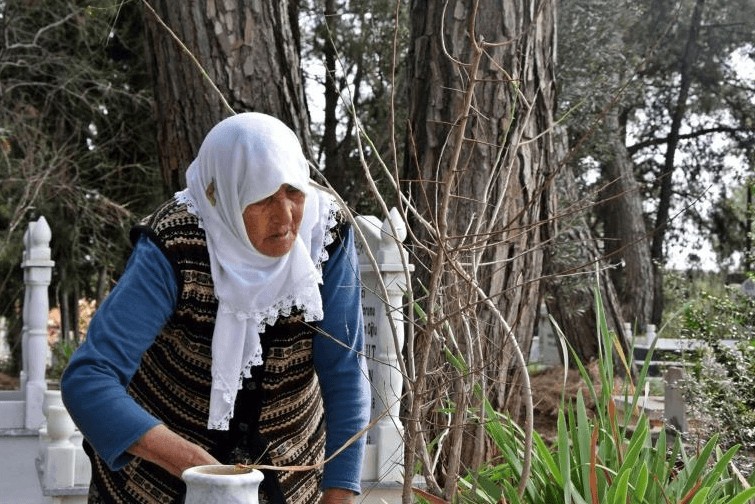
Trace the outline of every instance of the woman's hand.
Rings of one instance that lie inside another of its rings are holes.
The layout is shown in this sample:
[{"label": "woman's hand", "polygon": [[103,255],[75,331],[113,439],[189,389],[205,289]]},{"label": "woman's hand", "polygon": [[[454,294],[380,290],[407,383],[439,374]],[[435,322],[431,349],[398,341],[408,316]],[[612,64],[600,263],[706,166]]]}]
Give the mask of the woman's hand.
[{"label": "woman's hand", "polygon": [[147,431],[142,437],[127,450],[131,454],[156,464],[179,478],[185,469],[199,465],[220,464],[216,459],[201,447],[183,438],[169,429],[165,425],[160,424]]},{"label": "woman's hand", "polygon": [[323,493],[320,504],[353,504],[355,494],[349,490],[337,488],[328,488]]}]

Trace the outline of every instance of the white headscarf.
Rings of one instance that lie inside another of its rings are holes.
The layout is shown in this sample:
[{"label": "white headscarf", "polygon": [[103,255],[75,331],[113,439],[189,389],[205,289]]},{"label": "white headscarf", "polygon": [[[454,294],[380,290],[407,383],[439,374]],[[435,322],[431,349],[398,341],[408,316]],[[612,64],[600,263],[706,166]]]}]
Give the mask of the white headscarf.
[{"label": "white headscarf", "polygon": [[[233,411],[236,395],[244,377],[250,377],[250,367],[262,364],[260,334],[280,317],[290,315],[292,308],[300,308],[305,321],[322,320],[322,302],[318,286],[322,281],[320,265],[328,257],[324,249],[330,236],[327,231],[334,225],[335,203],[331,197],[310,183],[308,166],[297,137],[287,126],[277,119],[260,113],[242,113],[221,121],[206,136],[195,159],[187,171],[187,189],[176,193],[177,200],[188,205],[189,212],[199,217],[201,227],[205,230],[215,293],[219,303],[212,343],[212,383],[208,428],[227,430]],[[306,193],[305,208],[297,239],[288,254],[276,258],[263,255],[253,247],[248,237],[242,215],[246,207],[275,193],[285,183]]]}]

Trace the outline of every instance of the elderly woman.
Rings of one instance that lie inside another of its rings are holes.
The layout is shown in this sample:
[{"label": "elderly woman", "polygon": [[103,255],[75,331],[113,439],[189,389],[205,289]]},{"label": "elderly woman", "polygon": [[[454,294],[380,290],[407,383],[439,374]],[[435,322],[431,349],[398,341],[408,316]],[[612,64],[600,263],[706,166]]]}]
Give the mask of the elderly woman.
[{"label": "elderly woman", "polygon": [[362,351],[363,341],[359,278],[352,231],[330,194],[310,182],[307,164],[295,134],[277,119],[260,113],[243,113],[222,121],[209,132],[187,174],[187,186],[132,230],[134,249],[123,274],[92,320],[86,341],[73,356],[61,382],[64,402],[84,436],[93,471],[89,502],[181,502],[186,489],[179,475],[190,466],[217,463],[260,463],[283,467],[282,471],[266,471],[260,492],[261,502],[289,503],[348,502],[358,493],[364,444],[361,438],[327,462],[323,470],[287,471],[284,466],[316,464],[337,451],[366,426],[369,416],[369,390]]}]

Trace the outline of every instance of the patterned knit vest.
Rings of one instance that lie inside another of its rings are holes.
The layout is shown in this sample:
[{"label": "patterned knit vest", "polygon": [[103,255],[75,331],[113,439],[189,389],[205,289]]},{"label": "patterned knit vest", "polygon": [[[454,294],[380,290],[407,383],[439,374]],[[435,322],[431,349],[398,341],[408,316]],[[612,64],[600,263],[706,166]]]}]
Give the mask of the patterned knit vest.
[{"label": "patterned knit vest", "polygon": [[[150,235],[173,265],[178,279],[178,299],[175,311],[153,344],[144,354],[139,367],[128,388],[128,393],[145,409],[183,437],[203,447],[223,463],[264,463],[278,466],[309,465],[322,460],[324,451],[324,428],[322,399],[312,360],[312,338],[314,331],[295,316],[280,320],[262,334],[264,365],[252,369],[252,378],[245,380],[237,398],[234,415],[229,432],[206,429],[211,385],[211,345],[217,302],[214,293],[204,231],[199,227],[197,218],[186,211],[186,207],[170,200],[131,231],[134,240],[142,233]],[[100,458],[87,446],[92,463],[93,475],[89,502],[126,503],[181,503],[185,492],[184,482],[151,463],[136,457],[120,471],[111,472]],[[318,502],[321,471],[266,471],[259,502],[314,503]]]}]

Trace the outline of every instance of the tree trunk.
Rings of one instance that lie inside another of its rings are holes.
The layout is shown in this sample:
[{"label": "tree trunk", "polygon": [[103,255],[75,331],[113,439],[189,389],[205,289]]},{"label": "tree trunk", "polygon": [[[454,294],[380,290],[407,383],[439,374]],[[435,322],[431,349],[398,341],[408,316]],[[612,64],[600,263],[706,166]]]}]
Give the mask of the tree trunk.
[{"label": "tree trunk", "polygon": [[[158,152],[166,186],[172,192],[185,186],[184,174],[209,129],[222,119],[236,112],[257,111],[275,115],[297,132],[306,152],[311,154],[308,119],[299,57],[298,0],[265,0],[257,2],[232,1],[222,2],[191,0],[176,2],[154,0],[145,5],[146,52],[154,86],[156,115],[158,120]],[[170,33],[165,24],[174,32],[180,43]]]},{"label": "tree trunk", "polygon": [[[662,265],[664,261],[663,246],[668,222],[672,196],[672,179],[674,171],[675,155],[679,144],[681,127],[687,108],[687,102],[693,78],[692,74],[698,51],[697,40],[701,25],[704,0],[696,0],[685,48],[680,65],[680,81],[679,92],[674,109],[670,113],[672,121],[670,128],[662,172],[659,177],[661,186],[658,207],[656,217],[656,228],[651,247],[652,258],[658,266]],[[652,316],[653,323],[660,324],[663,311],[663,268],[657,266],[654,286],[655,294]]]},{"label": "tree trunk", "polygon": [[601,194],[602,203],[599,211],[605,227],[604,240],[604,248],[607,262],[615,267],[612,276],[619,294],[625,321],[637,326],[641,331],[651,319],[653,298],[653,268],[648,237],[643,216],[642,197],[639,187],[634,175],[634,165],[627,152],[625,140],[625,124],[619,117],[619,112],[615,106],[606,115],[604,122],[607,139],[607,148],[611,158],[604,166],[604,177],[606,184]]},{"label": "tree trunk", "polygon": [[[416,276],[428,293],[423,302],[427,316],[425,325],[418,329],[416,351],[415,403],[441,405],[445,385],[430,381],[432,370],[444,368],[443,349],[462,358],[471,372],[441,377],[452,385],[445,389],[455,405],[455,416],[448,426],[448,439],[443,449],[445,483],[444,498],[451,499],[460,467],[475,467],[492,456],[492,448],[481,444],[484,434],[479,430],[459,428],[470,423],[462,410],[476,399],[472,388],[478,385],[497,410],[519,412],[523,374],[510,337],[514,337],[525,353],[529,350],[540,301],[540,279],[543,269],[543,244],[550,234],[548,218],[554,206],[549,181],[556,167],[551,138],[555,97],[553,68],[555,45],[555,6],[554,2],[452,0],[448,2],[413,0],[411,13],[412,31],[409,63],[410,149],[407,169],[411,179],[411,195],[418,212],[414,231],[420,239],[415,245],[419,265]],[[418,407],[411,410],[407,425],[409,435],[416,434],[418,419],[427,412]],[[407,467],[413,467],[413,450],[423,450],[421,441],[408,449]]]},{"label": "tree trunk", "polygon": [[[598,286],[608,327],[619,335],[625,352],[630,350],[629,334],[624,334],[623,317],[615,288],[601,250],[587,223],[586,214],[592,210],[594,202],[579,193],[572,167],[564,161],[555,177],[559,206],[553,243],[548,246],[545,263],[544,300],[549,313],[554,319],[583,364],[598,358],[598,330],[594,288]],[[557,140],[559,159],[565,159],[567,155],[565,131]]]},{"label": "tree trunk", "polygon": [[[343,36],[341,32],[354,31],[355,27],[341,21],[341,14],[347,11],[341,2],[334,0],[325,0],[324,9],[325,33],[321,42],[326,74],[324,84],[324,112],[323,131],[319,156],[325,160],[320,163],[322,174],[335,191],[343,197],[349,206],[358,207],[359,199],[366,191],[366,180],[356,169],[352,157],[354,149],[355,120],[351,112],[346,112],[345,121],[339,122],[339,107],[344,93],[351,107],[360,114],[362,105],[361,86],[365,71],[366,59],[363,54],[379,50],[362,44],[363,52],[351,59],[339,55],[339,48],[335,46]],[[353,79],[347,86],[347,79],[339,75],[339,68],[353,65]],[[357,25],[366,31],[365,13],[363,11]]]},{"label": "tree trunk", "polygon": [[337,67],[337,51],[335,45],[335,34],[339,28],[339,17],[335,0],[325,0],[324,16],[326,28],[326,34],[322,42],[325,65],[324,100],[324,118],[321,154],[325,160],[326,175],[329,179],[330,183],[337,187],[328,167],[336,171],[337,165],[338,143],[337,135],[338,121],[337,117],[339,96],[339,89],[336,81]]},{"label": "tree trunk", "polygon": [[[59,335],[62,341],[66,341],[69,334],[71,334],[71,322],[70,324],[71,316],[70,297],[68,292],[65,292],[58,296],[60,321],[60,333]],[[65,275],[63,271],[61,271],[61,280],[66,281]],[[76,340],[77,344],[78,340]]]}]

